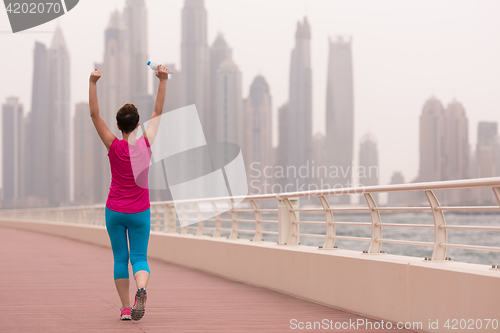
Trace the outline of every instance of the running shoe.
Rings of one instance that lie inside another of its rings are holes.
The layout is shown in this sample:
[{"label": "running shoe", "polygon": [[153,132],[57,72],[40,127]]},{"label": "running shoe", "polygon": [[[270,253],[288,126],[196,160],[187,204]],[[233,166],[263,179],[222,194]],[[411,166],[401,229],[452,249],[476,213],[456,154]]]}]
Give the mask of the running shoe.
[{"label": "running shoe", "polygon": [[132,320],[138,321],[139,320],[144,316],[145,310],[145,304],[147,297],[146,290],[143,288],[139,288],[136,293],[135,300],[134,304],[132,308],[131,315]]},{"label": "running shoe", "polygon": [[120,320],[131,320],[131,312],[132,308],[130,307],[123,308],[123,307],[119,310],[121,311]]}]

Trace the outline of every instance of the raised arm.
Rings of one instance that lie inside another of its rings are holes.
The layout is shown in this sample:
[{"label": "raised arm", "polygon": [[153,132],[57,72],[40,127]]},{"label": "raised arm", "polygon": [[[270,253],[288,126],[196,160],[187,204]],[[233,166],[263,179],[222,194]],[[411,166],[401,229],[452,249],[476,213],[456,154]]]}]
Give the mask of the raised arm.
[{"label": "raised arm", "polygon": [[158,65],[158,71],[156,75],[160,81],[159,84],[154,110],[145,133],[143,134],[148,141],[151,146],[155,138],[158,130],[162,112],[165,100],[166,92],[166,88],[168,77],[168,69],[161,65]]},{"label": "raised arm", "polygon": [[102,118],[99,113],[99,108],[97,94],[97,89],[96,84],[101,76],[101,72],[97,69],[91,73],[89,80],[89,97],[90,115],[97,131],[102,141],[108,150],[108,152],[112,143],[116,136],[110,131],[105,122]]}]

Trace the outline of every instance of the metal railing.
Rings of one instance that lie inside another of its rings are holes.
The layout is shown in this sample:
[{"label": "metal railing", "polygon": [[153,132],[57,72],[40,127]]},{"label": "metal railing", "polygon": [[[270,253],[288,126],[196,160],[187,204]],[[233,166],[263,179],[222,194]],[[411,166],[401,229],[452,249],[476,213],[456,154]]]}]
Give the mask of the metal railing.
[{"label": "metal railing", "polygon": [[[342,207],[330,205],[327,196],[359,194],[360,188],[351,188],[343,189],[341,194],[336,190],[328,190],[247,196],[240,205],[234,208],[231,197],[205,199],[193,201],[159,202],[151,202],[151,230],[157,232],[187,234],[194,230],[194,236],[226,237],[230,239],[238,239],[240,234],[253,234],[252,242],[262,242],[265,235],[277,236],[278,244],[291,246],[300,244],[300,237],[308,237],[324,239],[322,249],[336,249],[335,240],[351,240],[369,242],[367,253],[381,253],[382,244],[390,243],[433,247],[432,257],[428,260],[437,261],[447,260],[447,248],[456,248],[472,250],[500,251],[500,247],[448,243],[448,230],[454,229],[488,231],[500,231],[500,226],[446,225],[444,211],[500,211],[500,178],[478,179],[366,187],[362,191],[367,203],[364,207]],[[99,226],[105,226],[104,205],[65,207],[58,208],[6,210],[0,211],[0,219],[72,223]],[[490,188],[498,203],[498,206],[441,206],[434,192],[436,190],[456,190],[469,188]],[[371,194],[375,193],[406,192],[407,191],[419,191],[425,193],[429,205],[420,207],[379,207]],[[384,223],[381,218],[380,211],[425,211],[432,212],[433,224]],[[392,239],[383,238],[383,228],[426,228],[434,230],[434,242],[429,242]],[[371,227],[371,237],[337,235],[336,227],[342,225]],[[371,222],[343,222],[334,220],[336,213],[357,212],[369,212]],[[324,234],[300,233],[300,225],[324,225]],[[300,197],[316,197],[320,203],[319,207],[299,207]],[[324,213],[324,219],[319,221],[299,220],[299,213]],[[252,229],[241,228],[240,223],[253,223]],[[277,225],[277,230],[266,230],[265,225]],[[273,202],[274,208],[269,208],[269,201]],[[210,222],[214,226],[206,226],[204,222]],[[261,205],[265,200],[267,205]],[[223,226],[230,223],[230,227]]]}]

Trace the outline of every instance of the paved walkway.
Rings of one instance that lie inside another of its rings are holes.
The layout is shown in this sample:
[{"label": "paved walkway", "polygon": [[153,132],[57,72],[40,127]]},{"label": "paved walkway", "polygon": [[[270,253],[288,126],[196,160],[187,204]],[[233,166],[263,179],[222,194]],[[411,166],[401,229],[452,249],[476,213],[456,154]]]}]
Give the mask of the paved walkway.
[{"label": "paved walkway", "polygon": [[[355,321],[363,317],[268,290],[236,282],[195,270],[166,263],[159,260],[150,260],[152,274],[148,288],[147,312],[140,322],[119,321],[119,299],[114,287],[112,271],[112,254],[110,249],[59,237],[20,230],[0,228],[0,291],[2,306],[0,313],[0,332],[97,332],[242,332],[283,332],[306,331],[290,328],[290,320],[295,318],[299,322],[313,322],[325,319],[342,322]],[[377,330],[375,332],[394,332],[399,330]],[[345,332],[363,332],[359,330],[341,330]]]}]

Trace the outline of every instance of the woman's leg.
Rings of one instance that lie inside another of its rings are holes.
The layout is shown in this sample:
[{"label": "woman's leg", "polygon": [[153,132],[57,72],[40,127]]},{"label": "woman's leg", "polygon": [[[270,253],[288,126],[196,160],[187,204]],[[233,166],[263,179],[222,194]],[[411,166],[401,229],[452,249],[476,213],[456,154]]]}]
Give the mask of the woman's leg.
[{"label": "woman's leg", "polygon": [[144,270],[139,270],[141,271],[136,272],[134,276],[136,283],[137,289],[142,288],[146,289],[149,279],[150,275],[149,272],[148,272]]},{"label": "woman's leg", "polygon": [[147,259],[147,254],[150,230],[150,211],[149,209],[143,212],[134,214],[133,221],[128,222],[130,249],[130,259],[133,269],[134,277],[136,281],[137,288],[146,288],[150,275],[150,271]]},{"label": "woman's leg", "polygon": [[122,303],[122,307],[130,307],[129,288],[129,278],[128,267],[129,257],[127,237],[127,228],[122,223],[124,217],[119,215],[123,213],[115,212],[106,207],[105,213],[106,221],[106,227],[110,238],[114,261],[114,276],[116,288]]},{"label": "woman's leg", "polygon": [[127,278],[124,278],[120,279],[116,279],[115,281],[115,285],[122,303],[122,307],[124,308],[131,307],[130,305],[129,288],[129,279]]}]

